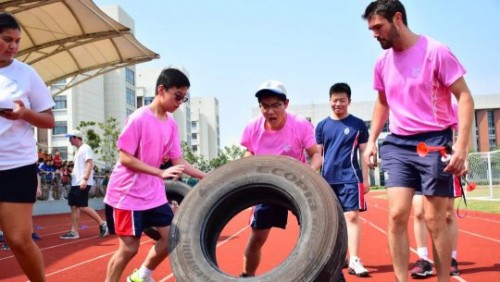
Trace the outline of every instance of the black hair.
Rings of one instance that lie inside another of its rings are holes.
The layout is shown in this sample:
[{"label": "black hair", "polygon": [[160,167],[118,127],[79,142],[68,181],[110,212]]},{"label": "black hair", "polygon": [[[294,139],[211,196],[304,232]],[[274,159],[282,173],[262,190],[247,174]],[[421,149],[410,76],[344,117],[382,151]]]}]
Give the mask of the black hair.
[{"label": "black hair", "polygon": [[330,97],[335,93],[346,93],[349,100],[351,100],[351,90],[350,86],[346,83],[340,82],[342,83],[337,83],[331,86],[329,93]]},{"label": "black hair", "polygon": [[12,14],[5,12],[1,12],[0,15],[0,32],[2,32],[6,29],[14,29],[21,30],[20,24]]},{"label": "black hair", "polygon": [[165,68],[167,69],[163,69],[159,76],[157,80],[156,87],[157,90],[159,86],[159,85],[163,85],[165,87],[165,91],[173,87],[182,88],[180,87],[185,87],[189,88],[190,86],[190,82],[188,78],[183,72],[178,69],[174,68]]},{"label": "black hair", "polygon": [[391,23],[393,22],[393,17],[397,12],[401,13],[403,22],[405,26],[408,26],[406,12],[404,7],[402,3],[398,0],[378,0],[372,2],[367,6],[363,15],[362,16],[363,19],[367,20],[371,18],[375,15],[379,15],[386,19]]}]

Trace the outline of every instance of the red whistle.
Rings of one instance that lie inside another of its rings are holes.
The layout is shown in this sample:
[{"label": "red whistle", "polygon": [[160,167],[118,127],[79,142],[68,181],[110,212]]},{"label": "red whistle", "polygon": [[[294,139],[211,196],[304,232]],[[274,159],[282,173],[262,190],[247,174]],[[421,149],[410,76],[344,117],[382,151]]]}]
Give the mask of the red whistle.
[{"label": "red whistle", "polygon": [[423,142],[419,142],[417,146],[417,154],[421,157],[425,157],[427,156],[429,152],[439,152],[441,156],[441,160],[444,162],[448,162],[451,158],[451,148],[448,146],[427,146],[427,144]]},{"label": "red whistle", "polygon": [[466,177],[462,177],[462,178],[465,182],[467,184],[466,189],[466,190],[470,192],[471,191],[475,190],[475,189],[477,185],[477,183],[475,182],[469,182],[464,178]]}]

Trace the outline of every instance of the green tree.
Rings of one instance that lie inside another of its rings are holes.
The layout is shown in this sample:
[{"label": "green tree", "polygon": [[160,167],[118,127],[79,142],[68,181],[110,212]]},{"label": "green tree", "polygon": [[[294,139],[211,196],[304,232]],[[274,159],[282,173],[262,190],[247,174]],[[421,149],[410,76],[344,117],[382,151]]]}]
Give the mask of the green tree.
[{"label": "green tree", "polygon": [[229,147],[227,146],[222,149],[219,153],[217,157],[209,161],[203,156],[199,156],[194,153],[191,148],[187,143],[183,141],[181,145],[182,147],[184,159],[194,166],[203,171],[208,172],[225,164],[233,160],[238,159],[242,157],[245,151],[240,147],[233,145]]},{"label": "green tree", "polygon": [[118,150],[116,146],[116,142],[120,133],[118,123],[115,118],[111,117],[104,122],[86,121],[81,121],[77,129],[81,130],[85,135],[85,142],[93,149],[96,154],[100,154],[101,156],[100,160],[104,161],[106,169],[112,168],[115,164],[118,157]]}]

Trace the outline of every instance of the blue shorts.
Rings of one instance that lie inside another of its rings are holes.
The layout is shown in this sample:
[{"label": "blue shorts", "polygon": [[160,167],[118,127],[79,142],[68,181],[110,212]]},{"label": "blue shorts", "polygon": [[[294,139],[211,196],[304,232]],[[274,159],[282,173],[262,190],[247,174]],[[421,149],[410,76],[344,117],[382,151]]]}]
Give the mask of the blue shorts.
[{"label": "blue shorts", "polygon": [[439,132],[431,132],[408,136],[403,136],[391,134],[386,137],[380,149],[381,167],[385,177],[385,184],[387,188],[396,187],[407,187],[412,188],[424,195],[453,197],[453,192],[449,189],[452,185],[452,174],[443,171],[447,164],[442,161],[439,152],[431,152],[425,157],[421,157],[417,155],[416,149],[418,142],[424,142],[429,146],[442,146],[447,145],[451,146],[452,142],[452,132],[450,128]]},{"label": "blue shorts", "polygon": [[277,205],[265,204],[260,204],[255,206],[253,212],[253,216],[251,220],[251,227],[257,229],[268,229],[272,227],[276,227],[280,228],[285,229],[287,223],[288,213],[288,209],[285,207]]},{"label": "blue shorts", "polygon": [[367,207],[366,202],[364,198],[364,189],[362,183],[343,183],[341,184],[330,184],[330,185],[338,199],[341,205],[343,212],[354,211],[366,211]]},{"label": "blue shorts", "polygon": [[[452,184],[450,188],[452,194],[454,198],[458,198],[462,197],[463,193],[463,187],[461,183],[460,177],[455,177],[457,176],[453,175],[453,179]],[[415,195],[422,195],[422,191],[420,189],[419,191],[415,191]]]},{"label": "blue shorts", "polygon": [[174,214],[169,204],[165,204],[148,210],[137,211],[131,210],[126,210],[115,208],[108,206],[106,210],[106,219],[110,233],[125,236],[134,236],[139,238],[145,228],[152,227],[165,227],[171,224]]}]

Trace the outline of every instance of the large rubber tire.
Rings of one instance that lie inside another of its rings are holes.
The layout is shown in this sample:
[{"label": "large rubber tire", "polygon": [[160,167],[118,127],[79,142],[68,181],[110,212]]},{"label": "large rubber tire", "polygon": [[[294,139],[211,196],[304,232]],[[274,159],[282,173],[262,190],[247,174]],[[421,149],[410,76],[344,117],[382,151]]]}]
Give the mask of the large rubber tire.
[{"label": "large rubber tire", "polygon": [[[279,156],[252,156],[231,162],[215,170],[197,184],[196,189],[187,195],[174,217],[170,230],[169,245],[170,260],[176,281],[203,282],[212,281],[217,282],[232,281],[265,282],[288,281],[336,281],[340,276],[347,249],[347,236],[344,217],[338,201],[330,187],[320,175],[303,164],[291,158]],[[285,206],[297,216],[300,223],[300,232],[296,245],[290,254],[282,263],[272,270],[254,278],[242,278],[234,277],[222,272],[217,266],[216,253],[216,245],[222,229],[237,213],[258,203],[273,203]]]},{"label": "large rubber tire", "polygon": [[172,180],[166,180],[164,181],[167,198],[170,204],[172,201],[176,201],[179,205],[192,188],[184,182]]},{"label": "large rubber tire", "polygon": [[[173,180],[165,180],[164,182],[166,195],[169,203],[176,201],[180,205],[184,198],[189,192],[192,188],[184,182]],[[148,227],[143,230],[144,234],[145,234],[152,239],[158,241],[161,237],[161,236],[156,229],[152,227]]]}]

